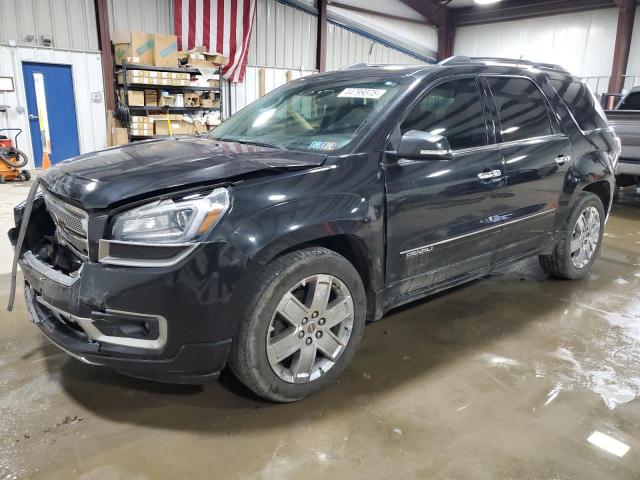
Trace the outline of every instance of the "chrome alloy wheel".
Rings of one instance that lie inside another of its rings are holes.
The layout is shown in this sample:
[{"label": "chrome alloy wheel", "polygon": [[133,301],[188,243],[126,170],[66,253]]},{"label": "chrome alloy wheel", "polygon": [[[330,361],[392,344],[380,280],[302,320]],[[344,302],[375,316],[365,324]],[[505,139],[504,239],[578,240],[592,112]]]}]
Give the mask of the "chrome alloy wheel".
[{"label": "chrome alloy wheel", "polygon": [[306,278],[289,290],[280,301],[272,318],[267,333],[267,356],[270,367],[279,378],[290,383],[306,383],[316,379],[333,367],[346,348],[352,333],[354,318],[354,307],[351,295],[345,284],[335,277],[327,274],[318,274]]},{"label": "chrome alloy wheel", "polygon": [[572,263],[574,267],[579,269],[584,267],[589,263],[597,248],[600,236],[600,216],[598,211],[595,207],[591,206],[583,211],[579,217],[574,227],[570,245]]}]

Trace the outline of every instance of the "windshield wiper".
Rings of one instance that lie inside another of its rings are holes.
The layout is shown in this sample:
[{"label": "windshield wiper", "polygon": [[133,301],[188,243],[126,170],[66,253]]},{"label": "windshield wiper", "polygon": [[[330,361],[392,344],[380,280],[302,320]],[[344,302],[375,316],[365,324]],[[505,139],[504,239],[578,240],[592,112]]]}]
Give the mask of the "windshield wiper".
[{"label": "windshield wiper", "polygon": [[257,141],[246,139],[241,139],[230,137],[221,137],[215,138],[213,139],[220,141],[235,142],[239,143],[260,146],[270,148],[288,150],[283,146],[278,144],[265,142]]}]

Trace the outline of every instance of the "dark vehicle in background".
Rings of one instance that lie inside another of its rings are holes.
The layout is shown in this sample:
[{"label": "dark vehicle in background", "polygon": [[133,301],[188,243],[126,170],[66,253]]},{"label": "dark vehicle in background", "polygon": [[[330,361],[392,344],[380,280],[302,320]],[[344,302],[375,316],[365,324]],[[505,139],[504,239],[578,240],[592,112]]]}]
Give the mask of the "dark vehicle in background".
[{"label": "dark vehicle in background", "polygon": [[618,187],[626,187],[636,185],[640,186],[640,87],[634,87],[624,96],[616,106],[614,110],[609,110],[605,112],[609,122],[620,139],[622,145],[622,149],[616,173],[616,181]]},{"label": "dark vehicle in background", "polygon": [[435,66],[358,66],[292,81],[243,109],[205,137],[143,141],[77,157],[41,174],[39,194],[15,209],[16,226],[9,234],[21,262],[27,304],[34,322],[51,341],[83,362],[107,366],[130,375],[174,383],[202,383],[215,379],[226,364],[249,389],[272,401],[294,401],[315,393],[335,381],[354,355],[367,321],[376,321],[392,308],[488,274],[492,269],[536,255],[545,271],[558,278],[573,279],[585,276],[597,256],[611,203],[619,144],[587,86],[558,67],[510,60],[455,57]]}]

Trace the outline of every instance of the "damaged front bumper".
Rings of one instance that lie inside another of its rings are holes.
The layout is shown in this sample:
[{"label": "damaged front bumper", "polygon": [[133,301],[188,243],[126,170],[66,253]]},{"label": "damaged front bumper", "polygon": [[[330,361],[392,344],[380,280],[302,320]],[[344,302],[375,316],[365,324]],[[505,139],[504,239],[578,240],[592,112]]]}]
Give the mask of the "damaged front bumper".
[{"label": "damaged front bumper", "polygon": [[[125,374],[164,382],[200,384],[215,380],[226,363],[235,329],[231,313],[231,288],[235,274],[219,263],[222,257],[228,264],[229,256],[224,254],[226,243],[204,243],[178,264],[167,267],[134,268],[86,262],[77,271],[70,274],[63,272],[42,260],[31,250],[24,251],[19,261],[23,273],[25,300],[32,320],[49,340],[65,352],[86,363],[106,366]],[[15,247],[17,238],[17,227],[8,234]]]}]

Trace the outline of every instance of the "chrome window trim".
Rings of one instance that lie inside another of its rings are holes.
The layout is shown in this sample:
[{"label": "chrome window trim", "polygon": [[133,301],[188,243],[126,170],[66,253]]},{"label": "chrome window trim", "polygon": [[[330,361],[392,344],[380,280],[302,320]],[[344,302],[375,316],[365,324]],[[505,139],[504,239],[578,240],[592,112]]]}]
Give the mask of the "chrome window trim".
[{"label": "chrome window trim", "polygon": [[407,256],[407,258],[411,257],[412,253],[420,251],[428,252],[436,246],[448,243],[468,237],[489,231],[508,225],[523,221],[543,215],[549,214],[555,212],[557,208],[552,208],[547,210],[509,221],[499,223],[495,225],[464,234],[414,248],[400,252],[400,256]]},{"label": "chrome window trim", "polygon": [[[106,309],[105,313],[119,314],[150,318],[157,321],[159,330],[158,338],[153,340],[138,339],[126,337],[109,336],[104,334],[94,325],[92,318],[79,317],[71,314],[59,308],[52,305],[40,296],[36,296],[36,301],[45,307],[75,323],[94,341],[134,348],[153,350],[159,350],[163,348],[167,342],[168,334],[167,320],[163,316],[116,310]],[[36,313],[34,311],[32,316]]]},{"label": "chrome window trim", "polygon": [[[135,267],[167,267],[175,265],[191,254],[200,243],[179,243],[167,244],[149,243],[129,242],[125,241],[101,239],[99,242],[98,255],[98,259],[100,263],[112,265]],[[168,259],[160,260],[128,259],[110,256],[110,245],[117,244],[139,246],[143,246],[151,248],[178,247],[182,247],[185,249],[177,255]]]}]

